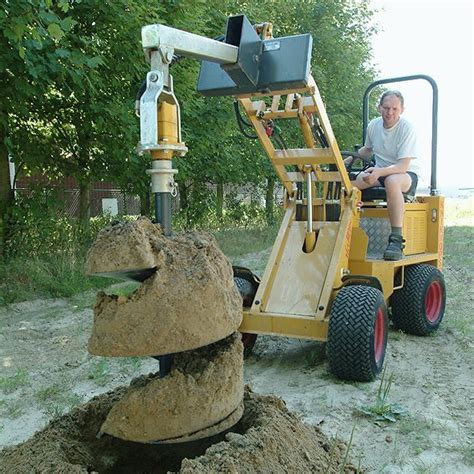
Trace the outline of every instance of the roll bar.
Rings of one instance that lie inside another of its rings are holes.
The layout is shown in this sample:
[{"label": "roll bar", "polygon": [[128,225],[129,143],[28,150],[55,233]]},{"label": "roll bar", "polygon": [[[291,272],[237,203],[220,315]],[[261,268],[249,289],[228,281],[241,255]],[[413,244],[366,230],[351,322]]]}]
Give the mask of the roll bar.
[{"label": "roll bar", "polygon": [[363,143],[365,143],[366,133],[369,120],[369,99],[371,91],[376,87],[382,84],[397,82],[401,82],[421,79],[429,82],[432,88],[432,129],[431,152],[431,170],[430,191],[430,195],[436,195],[437,193],[436,181],[437,171],[437,129],[438,107],[438,88],[434,79],[428,75],[418,74],[417,75],[413,75],[390,78],[378,80],[371,83],[367,88],[364,94],[363,101]]}]

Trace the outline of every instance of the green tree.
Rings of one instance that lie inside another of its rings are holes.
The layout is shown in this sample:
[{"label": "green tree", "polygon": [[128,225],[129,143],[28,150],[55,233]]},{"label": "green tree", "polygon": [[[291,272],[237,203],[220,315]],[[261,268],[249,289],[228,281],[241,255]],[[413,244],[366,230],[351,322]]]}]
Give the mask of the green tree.
[{"label": "green tree", "polygon": [[[252,23],[267,21],[273,22],[275,36],[309,33],[313,35],[312,71],[327,105],[328,113],[341,148],[350,148],[360,140],[362,95],[367,84],[373,80],[374,70],[371,64],[370,38],[376,31],[372,23],[373,14],[367,0],[311,0],[301,1],[289,0],[252,2],[240,0],[239,1],[211,2],[197,13],[202,20],[198,28],[185,28],[194,32],[214,36],[224,32],[226,18],[230,15],[244,13]],[[191,84],[195,84],[198,68],[195,62],[185,68],[175,67],[175,82],[178,100],[183,103],[183,127],[190,150],[188,158],[178,164],[180,172],[180,190],[193,187],[193,183],[209,182],[217,184],[218,194],[216,201],[219,215],[222,204],[222,188],[224,183],[266,182],[268,187],[266,191],[268,218],[272,220],[271,203],[276,178],[267,158],[258,144],[238,134],[232,109],[231,98],[204,99],[193,94]],[[283,135],[290,145],[295,138],[295,130],[282,121]],[[175,2],[185,9],[188,2]],[[181,89],[184,83],[186,90]],[[207,23],[203,18],[207,15]]]},{"label": "green tree", "polygon": [[19,116],[17,122],[15,156],[22,158],[28,168],[45,171],[50,176],[72,176],[78,181],[80,189],[80,221],[87,225],[89,216],[89,192],[92,181],[111,178],[125,190],[130,191],[144,186],[147,179],[145,174],[146,160],[138,158],[134,150],[138,140],[138,122],[134,114],[134,101],[136,92],[146,72],[146,66],[140,46],[140,28],[147,22],[160,20],[160,7],[149,7],[141,1],[118,0],[113,2],[98,2],[94,0],[83,0],[72,5],[68,12],[71,29],[61,37],[54,54],[61,65],[51,79],[49,86],[41,97],[29,100],[29,117]]},{"label": "green tree", "polygon": [[[81,217],[88,222],[88,187],[94,179],[111,179],[127,191],[147,195],[149,179],[145,173],[149,160],[147,156],[139,157],[134,149],[138,139],[139,124],[133,113],[134,96],[148,68],[141,51],[140,27],[146,24],[162,23],[209,37],[223,33],[227,15],[245,13],[252,22],[272,21],[276,36],[310,32],[313,37],[313,73],[325,100],[338,140],[343,147],[349,147],[360,138],[360,105],[363,90],[374,74],[370,61],[370,37],[374,32],[368,0],[263,0],[258,3],[241,0],[179,0],[150,3],[142,0],[99,1],[95,0],[4,0],[0,7],[0,76],[2,87],[0,94],[0,230],[4,237],[6,215],[13,198],[9,184],[8,153],[25,171],[46,173],[49,177],[74,176],[81,185]],[[198,95],[195,88],[200,63],[186,59],[172,66],[176,95],[181,105],[183,136],[190,150],[187,156],[176,160],[182,207],[187,207],[194,196],[205,197],[203,183],[215,183],[219,189],[218,212],[222,210],[224,184],[266,183],[267,202],[272,199],[275,175],[258,142],[246,139],[239,134],[235,124],[231,97],[207,99]],[[292,137],[292,129],[283,129],[285,137]],[[272,207],[267,205],[270,220]]]},{"label": "green tree", "polygon": [[16,0],[14,1],[3,1],[0,6],[0,82],[2,86],[0,92],[0,245],[3,253],[3,243],[8,232],[7,216],[14,197],[10,184],[9,155],[14,145],[14,138],[11,133],[13,114],[28,115],[27,101],[43,94],[48,87],[58,67],[54,52],[56,43],[72,28],[73,24],[67,14],[69,7],[68,0],[57,1],[55,9],[61,16],[52,11],[52,1],[35,2],[30,0]]}]

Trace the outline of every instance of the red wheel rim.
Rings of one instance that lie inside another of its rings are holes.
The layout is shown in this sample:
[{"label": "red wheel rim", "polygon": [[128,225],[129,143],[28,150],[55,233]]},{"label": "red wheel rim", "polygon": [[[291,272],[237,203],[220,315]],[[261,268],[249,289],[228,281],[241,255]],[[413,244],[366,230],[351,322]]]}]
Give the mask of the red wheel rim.
[{"label": "red wheel rim", "polygon": [[425,311],[427,320],[432,323],[436,322],[439,318],[441,310],[443,299],[443,293],[441,284],[437,281],[433,281],[429,286],[426,293],[425,300]]},{"label": "red wheel rim", "polygon": [[377,364],[381,361],[384,353],[385,339],[385,317],[383,309],[379,308],[376,316],[374,330],[374,344],[375,360]]}]

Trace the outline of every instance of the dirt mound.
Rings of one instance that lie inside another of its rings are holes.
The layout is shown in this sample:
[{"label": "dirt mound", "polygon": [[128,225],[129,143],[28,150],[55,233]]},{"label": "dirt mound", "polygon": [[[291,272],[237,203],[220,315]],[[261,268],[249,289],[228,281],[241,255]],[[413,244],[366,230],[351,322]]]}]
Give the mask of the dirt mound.
[{"label": "dirt mound", "polygon": [[[125,389],[120,388],[95,398],[64,416],[53,421],[29,440],[17,446],[7,448],[0,452],[0,472],[23,474],[34,472],[75,473],[95,472],[104,473],[142,473],[151,472],[162,473],[170,471],[187,473],[196,472],[202,473],[221,472],[235,473],[276,472],[341,472],[345,449],[343,444],[329,440],[316,427],[308,426],[287,410],[282,400],[272,396],[258,396],[247,389],[244,397],[245,411],[241,421],[228,432],[203,440],[182,444],[160,445],[134,443],[107,436],[98,439],[96,435],[113,405],[123,396]],[[346,466],[346,472],[352,472],[353,468]]]},{"label": "dirt mound", "polygon": [[135,221],[127,222],[115,222],[101,230],[88,253],[86,263],[86,273],[90,274],[114,272],[151,268],[162,264],[163,259],[159,251],[159,242],[161,234],[159,227],[153,224],[149,219],[142,217]]},{"label": "dirt mound", "polygon": [[94,327],[89,343],[90,354],[105,356],[155,356],[190,350],[210,344],[228,336],[238,329],[242,318],[242,301],[233,279],[232,267],[217,245],[213,237],[207,234],[193,232],[165,237],[160,228],[144,217],[136,221],[112,225],[100,232],[89,252],[86,265],[89,273],[135,273],[144,268],[156,268],[156,272],[150,277],[130,296],[110,296],[99,292],[94,310]]},{"label": "dirt mound", "polygon": [[[119,402],[113,407],[102,426],[101,431],[122,439],[144,442],[163,440],[173,442],[176,438],[195,439],[224,430],[232,426],[241,418],[243,393],[243,347],[239,332],[223,340],[197,350],[176,354],[171,371],[164,379],[155,374],[135,379]],[[217,431],[212,431],[216,424],[220,424]]]}]

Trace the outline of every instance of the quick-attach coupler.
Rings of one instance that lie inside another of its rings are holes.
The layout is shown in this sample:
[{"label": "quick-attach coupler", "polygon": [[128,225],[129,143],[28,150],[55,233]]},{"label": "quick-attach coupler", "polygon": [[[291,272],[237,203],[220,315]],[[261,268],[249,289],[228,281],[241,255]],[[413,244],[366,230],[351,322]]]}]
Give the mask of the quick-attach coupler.
[{"label": "quick-attach coupler", "polygon": [[147,170],[146,173],[151,176],[152,190],[153,193],[169,193],[174,194],[176,187],[173,176],[178,170],[172,168],[172,160],[152,160],[151,164],[152,168]]}]

